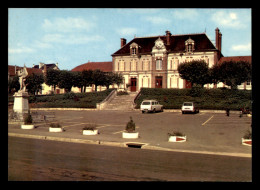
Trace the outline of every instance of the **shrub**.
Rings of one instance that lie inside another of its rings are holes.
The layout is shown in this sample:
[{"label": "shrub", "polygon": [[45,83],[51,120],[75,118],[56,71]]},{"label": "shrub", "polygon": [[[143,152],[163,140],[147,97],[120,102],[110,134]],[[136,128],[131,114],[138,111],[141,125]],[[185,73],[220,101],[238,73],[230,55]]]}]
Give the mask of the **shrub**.
[{"label": "shrub", "polygon": [[96,128],[96,124],[86,124],[83,128],[83,130],[90,130],[94,131]]},{"label": "shrub", "polygon": [[244,135],[243,138],[246,139],[252,139],[252,134],[251,130],[247,129],[249,130],[246,130]]},{"label": "shrub", "polygon": [[127,124],[125,130],[126,128],[126,131],[130,133],[135,131],[135,123],[133,121],[131,116],[130,119],[130,120]]},{"label": "shrub", "polygon": [[29,110],[28,114],[26,114],[24,121],[25,125],[29,125],[32,124],[33,120],[32,121],[32,117]]},{"label": "shrub", "polygon": [[61,128],[62,126],[58,123],[52,123],[51,122],[50,127],[55,128]]},{"label": "shrub", "polygon": [[174,130],[172,133],[168,133],[169,136],[184,136],[186,135],[178,131]]}]

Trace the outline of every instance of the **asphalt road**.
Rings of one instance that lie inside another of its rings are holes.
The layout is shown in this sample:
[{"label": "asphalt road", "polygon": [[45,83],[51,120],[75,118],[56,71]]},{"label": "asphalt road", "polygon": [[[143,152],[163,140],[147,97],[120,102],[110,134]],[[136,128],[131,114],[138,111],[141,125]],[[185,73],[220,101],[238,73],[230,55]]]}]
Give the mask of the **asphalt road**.
[{"label": "asphalt road", "polygon": [[28,180],[29,181],[51,181],[55,180],[70,181],[252,181],[251,166],[251,158],[234,157],[214,155],[172,152],[148,150],[133,148],[125,148],[96,145],[70,143],[12,137],[8,137],[8,180],[11,181],[15,180],[20,181]]}]

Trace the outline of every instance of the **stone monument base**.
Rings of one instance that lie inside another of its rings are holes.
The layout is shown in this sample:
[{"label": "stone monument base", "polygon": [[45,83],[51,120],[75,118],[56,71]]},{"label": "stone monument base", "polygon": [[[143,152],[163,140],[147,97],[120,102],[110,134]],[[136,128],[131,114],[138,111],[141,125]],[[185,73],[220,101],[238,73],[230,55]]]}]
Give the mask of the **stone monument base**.
[{"label": "stone monument base", "polygon": [[29,98],[28,92],[20,90],[14,94],[14,101],[13,112],[17,115],[18,119],[23,121],[25,113],[26,114],[28,114],[29,110],[28,98]]}]

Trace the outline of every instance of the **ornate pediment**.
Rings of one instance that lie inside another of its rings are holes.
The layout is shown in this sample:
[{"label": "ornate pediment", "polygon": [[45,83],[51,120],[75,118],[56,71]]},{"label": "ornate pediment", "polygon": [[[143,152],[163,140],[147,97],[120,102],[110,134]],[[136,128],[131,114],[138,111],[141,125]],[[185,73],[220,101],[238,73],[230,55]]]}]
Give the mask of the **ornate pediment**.
[{"label": "ornate pediment", "polygon": [[152,49],[152,53],[162,53],[166,52],[166,48],[162,39],[159,37],[155,42],[155,44],[153,48]]}]

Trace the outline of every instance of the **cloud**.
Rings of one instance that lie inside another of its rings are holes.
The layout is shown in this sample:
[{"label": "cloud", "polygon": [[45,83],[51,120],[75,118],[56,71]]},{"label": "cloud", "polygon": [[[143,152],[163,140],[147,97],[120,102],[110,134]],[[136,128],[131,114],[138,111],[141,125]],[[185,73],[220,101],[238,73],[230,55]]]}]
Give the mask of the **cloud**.
[{"label": "cloud", "polygon": [[23,46],[22,47],[14,48],[8,48],[8,52],[12,54],[27,53],[32,53],[36,51],[32,48]]},{"label": "cloud", "polygon": [[154,16],[152,17],[144,17],[144,20],[151,22],[153,24],[168,24],[172,21],[170,19],[162,17]]},{"label": "cloud", "polygon": [[37,48],[44,49],[52,48],[53,47],[52,44],[40,41],[35,41],[33,45],[33,47]]},{"label": "cloud", "polygon": [[234,51],[251,51],[251,43],[250,42],[247,44],[234,45],[230,48]]},{"label": "cloud", "polygon": [[215,12],[211,17],[212,18],[210,19],[219,25],[226,27],[233,28],[244,28],[246,26],[238,16],[238,14],[234,12],[233,12],[217,11],[219,12]]},{"label": "cloud", "polygon": [[71,34],[60,34],[56,33],[54,34],[46,34],[42,39],[44,43],[48,43],[55,44],[55,43],[68,44],[72,45],[73,44],[85,44],[91,42],[99,42],[104,40],[104,37],[99,35],[87,35],[77,34],[79,35]]},{"label": "cloud", "polygon": [[181,20],[186,19],[191,20],[197,17],[198,15],[199,17],[199,14],[196,9],[195,9],[189,8],[191,9],[182,9],[174,10],[173,13],[172,13],[175,19],[183,19]]},{"label": "cloud", "polygon": [[126,27],[124,28],[116,29],[116,31],[119,35],[124,36],[130,36],[136,34],[137,34],[138,30],[136,28]]},{"label": "cloud", "polygon": [[75,18],[69,17],[67,18],[54,18],[53,20],[45,19],[42,25],[43,29],[46,31],[67,32],[84,31],[88,31],[95,27],[97,25],[93,22],[82,18]]}]

